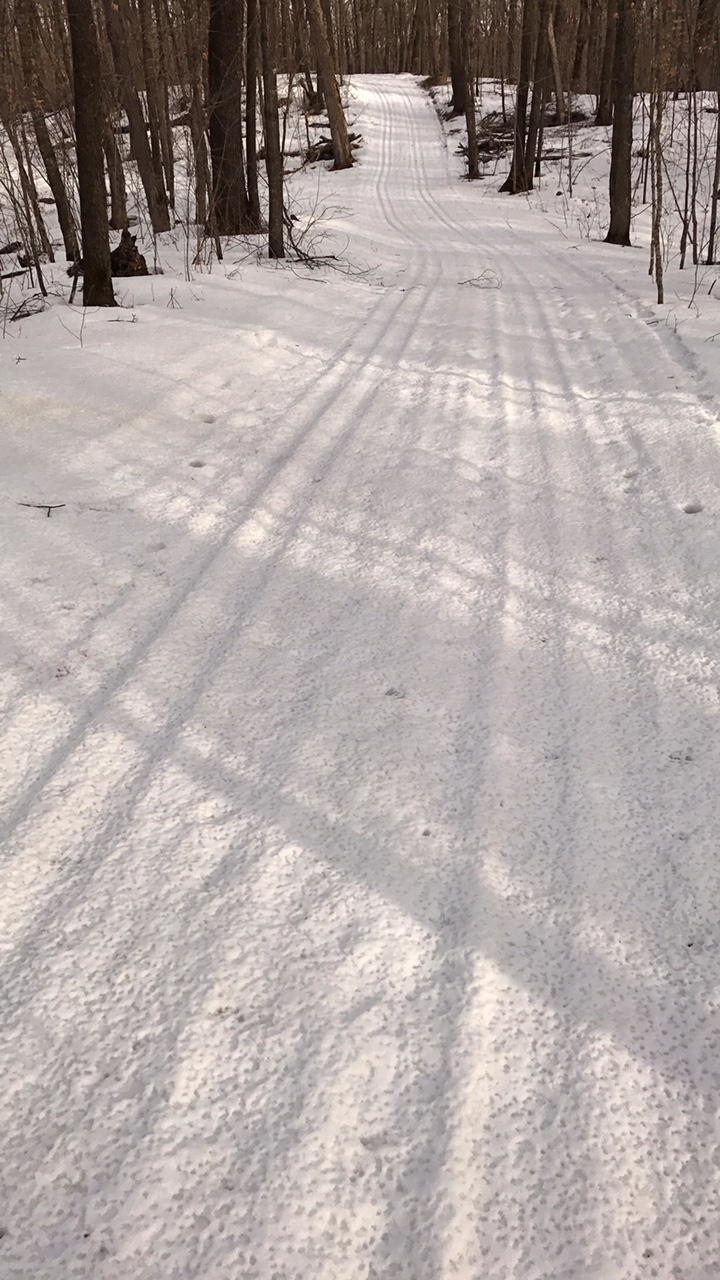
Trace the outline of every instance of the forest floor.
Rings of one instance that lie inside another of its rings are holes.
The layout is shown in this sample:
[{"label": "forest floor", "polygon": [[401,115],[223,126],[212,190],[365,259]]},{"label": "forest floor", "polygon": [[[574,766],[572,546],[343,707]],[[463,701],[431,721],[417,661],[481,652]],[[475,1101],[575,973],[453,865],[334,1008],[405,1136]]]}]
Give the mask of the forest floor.
[{"label": "forest floor", "polygon": [[365,144],[354,170],[316,179],[335,237],[346,232],[352,271],[243,263],[236,273],[117,282],[123,308],[86,315],[60,304],[8,330],[0,348],[0,526],[3,538],[2,717],[3,892],[0,896],[0,1274],[16,1280],[717,1280],[720,1206],[720,876],[717,785],[720,774],[720,389],[712,341],[691,342],[652,302],[644,254],[570,236],[540,209],[463,182],[430,100],[410,77],[358,79],[352,93]]}]

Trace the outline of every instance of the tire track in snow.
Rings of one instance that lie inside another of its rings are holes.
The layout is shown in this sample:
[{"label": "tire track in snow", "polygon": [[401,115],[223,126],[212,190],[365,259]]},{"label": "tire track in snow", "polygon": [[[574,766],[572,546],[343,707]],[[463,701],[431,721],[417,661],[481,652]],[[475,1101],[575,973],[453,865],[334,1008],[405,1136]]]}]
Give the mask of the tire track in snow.
[{"label": "tire track in snow", "polygon": [[[233,541],[263,503],[266,508],[279,498],[275,519],[282,524],[282,511],[291,507],[303,493],[312,494],[308,487],[316,474],[326,472],[354,432],[379,393],[383,378],[393,371],[411,340],[414,328],[428,304],[428,296],[409,291],[398,297],[391,292],[385,292],[338,353],[333,366],[321,375],[309,397],[305,389],[281,411],[283,419],[292,419],[301,404],[300,422],[278,460],[260,477],[220,540],[193,560],[191,575],[183,592],[174,596],[141,641],[127,656],[110,680],[106,680],[68,736],[59,743],[32,782],[29,792],[18,798],[15,785],[10,787],[7,798],[8,810],[0,825],[0,838],[7,839],[16,825],[25,820],[38,795],[69,755],[78,747],[101,707],[123,686],[137,664],[157,641],[220,554]],[[389,143],[393,116],[386,110],[381,136],[383,143],[375,191],[385,188],[394,163]],[[402,230],[396,221],[391,221],[394,230]],[[380,367],[373,362],[381,355]],[[294,485],[286,483],[293,475]]]},{"label": "tire track in snow", "polygon": [[[404,137],[420,140],[418,177],[406,172],[398,201],[384,185],[385,219],[413,255],[412,279],[426,291],[380,298],[356,363],[330,370],[301,417],[296,448],[263,477],[231,526],[197,562],[198,573],[94,712],[71,769],[59,779],[67,809],[83,798],[83,769],[108,733],[152,732],[159,745],[147,758],[108,760],[108,822],[54,904],[77,929],[76,911],[91,913],[106,951],[77,987],[77,952],[51,978],[57,914],[40,914],[25,939],[15,987],[38,1020],[58,1005],[66,1017],[48,1036],[47,1060],[82,1062],[81,1036],[107,1019],[91,1125],[78,1106],[86,1078],[75,1068],[48,1109],[48,1080],[38,1080],[28,1106],[7,1119],[14,1134],[41,1121],[47,1153],[31,1207],[35,1261],[14,1276],[54,1267],[91,1275],[59,1217],[66,1181],[110,1190],[114,1255],[97,1266],[143,1280],[170,1256],[185,1276],[346,1280],[439,1280],[453,1275],[537,1280],[550,1274],[637,1280],[650,1230],[683,1280],[711,1276],[653,1216],[665,1190],[654,1145],[662,1123],[671,1130],[688,1063],[680,1045],[670,1049],[667,1101],[632,1056],[638,1027],[663,1015],[643,989],[642,953],[609,949],[613,876],[625,874],[624,847],[594,867],[595,821],[605,844],[624,832],[611,808],[623,794],[616,757],[605,766],[602,745],[638,717],[631,682],[607,711],[601,697],[589,704],[569,629],[564,566],[600,538],[613,549],[612,505],[596,485],[569,356],[552,347],[539,299],[506,257],[507,292],[481,296],[476,320],[500,371],[498,406],[472,418],[475,383],[462,369],[471,335],[457,337],[453,368],[433,369],[435,331],[458,293],[442,268],[461,259],[430,245],[439,225],[476,250],[474,231],[423,194],[434,179],[408,87],[383,108],[381,173],[393,160],[389,119],[401,99]],[[412,599],[402,580],[359,573],[380,567],[390,520],[381,521],[383,501],[398,501],[392,528],[416,568],[423,535],[448,527],[462,611],[449,585]],[[211,801],[199,819],[210,834],[229,808],[244,815],[211,877],[183,827],[164,829],[165,809],[180,813],[203,762]],[[332,551],[297,592],[298,548],[342,525],[344,501],[363,565],[346,558],[337,579]],[[671,1170],[703,1179],[710,1223],[714,1182],[707,1077],[699,1077],[708,1118],[696,1141],[663,1145]],[[418,368],[417,423],[396,421],[393,370]],[[467,497],[478,481],[468,462],[492,448],[495,500],[488,516]],[[405,490],[421,476],[413,442],[439,475],[425,520]],[[579,802],[586,786],[570,758],[590,760],[603,781],[589,818]],[[49,811],[46,826],[23,832],[29,861],[55,838]],[[553,387],[583,437],[561,430],[548,402]],[[214,1019],[184,1013],[188,989],[199,1006],[213,994]],[[470,544],[486,535],[493,566],[483,572]],[[209,1206],[233,1226],[223,1254]],[[631,1168],[623,1161],[628,1115],[637,1139]],[[373,462],[373,488],[366,504],[354,495]],[[148,1094],[143,1054],[162,1062]],[[629,754],[642,750],[645,723],[632,725]],[[106,1165],[99,1155],[104,1132],[114,1139]],[[591,670],[604,698],[608,667]],[[585,1049],[601,1024],[600,1057]],[[530,336],[525,352],[512,337],[523,326]],[[671,1228],[682,1214],[665,1196]],[[417,196],[428,217],[409,212]],[[317,520],[322,494],[330,519]]]},{"label": "tire track in snow", "polygon": [[[565,566],[571,582],[564,582],[556,569],[552,614],[564,627],[547,659],[555,662],[564,690],[557,704],[587,710],[574,724],[563,749],[569,786],[567,830],[575,833],[577,865],[571,892],[556,897],[575,903],[576,919],[562,924],[561,933],[577,943],[576,958],[567,965],[566,993],[579,1027],[588,1009],[586,1046],[576,1059],[584,1065],[585,1086],[575,1070],[568,1096],[578,1095],[578,1114],[584,1097],[590,1142],[603,1153],[602,1180],[607,1194],[614,1187],[614,1221],[597,1222],[597,1235],[608,1240],[612,1229],[617,1266],[623,1266],[639,1226],[634,1205],[646,1193],[633,1171],[637,1148],[649,1150],[649,1164],[661,1162],[681,1179],[682,1150],[708,1142],[708,1125],[695,1106],[695,1085],[685,1092],[684,1105],[675,1113],[662,1102],[665,1088],[684,1089],[686,1066],[677,1053],[677,1028],[699,1026],[703,1020],[701,990],[689,990],[668,952],[667,922],[678,912],[678,878],[668,858],[667,785],[662,759],[668,692],[657,657],[647,646],[644,589],[667,557],[666,536],[635,519],[629,523],[602,482],[585,427],[588,407],[572,395],[583,361],[572,363],[555,341],[542,290],[522,272],[522,297],[535,299],[526,331],[536,334],[528,371],[529,385],[558,385],[569,421],[555,423],[538,516],[516,553],[520,563],[527,563],[539,532],[552,529],[552,503],[557,534],[538,560]],[[637,1076],[646,1075],[647,1104],[629,1145],[627,1135],[609,1137],[616,1125],[612,1113],[622,1089],[610,1077],[604,1033],[630,1053]],[[602,585],[608,611],[607,638],[572,620],[579,608],[592,608],[593,573],[584,599],[572,591],[584,559],[589,570],[592,549],[608,551]],[[542,461],[533,473],[527,434],[522,446],[529,478],[542,480]],[[618,832],[623,833],[624,859],[618,858]],[[516,795],[524,783],[521,776],[508,789]],[[638,885],[651,887],[650,895],[638,892]]]},{"label": "tire track in snow", "polygon": [[[516,384],[539,389],[527,413],[527,427],[517,424],[508,431],[514,447],[508,462],[513,471],[511,490],[518,494],[510,509],[506,557],[508,564],[554,563],[559,548],[565,548],[562,558],[566,563],[576,558],[578,540],[590,550],[598,537],[606,544],[612,532],[603,522],[613,517],[612,497],[593,482],[598,451],[591,441],[585,426],[587,405],[578,401],[573,389],[574,367],[558,345],[541,286],[505,253],[504,279],[519,286],[513,305],[523,296],[531,302],[517,329],[537,335],[536,344],[543,354],[539,361],[526,347]],[[593,972],[608,975],[602,986],[613,988],[612,963],[617,962],[619,974],[630,963],[630,973],[643,959],[640,951],[631,962],[628,955],[588,951],[586,960],[578,967],[578,959],[590,942],[601,949],[609,940],[609,935],[582,939],[594,912],[586,919],[581,908],[576,920],[552,919],[552,904],[559,899],[567,905],[574,894],[581,904],[586,900],[597,906],[610,896],[607,906],[613,902],[612,886],[618,875],[625,875],[630,899],[634,896],[634,877],[611,856],[610,862],[597,864],[583,852],[580,863],[570,872],[577,880],[571,891],[571,883],[552,883],[561,869],[556,859],[539,863],[543,926],[538,936],[538,958],[542,934],[547,928],[556,938],[553,970],[547,972],[548,987],[539,972],[535,994],[543,1004],[559,977],[566,984],[565,995],[573,1012],[570,1024],[561,1019],[544,1050],[550,1063],[565,1063],[547,1097],[548,1108],[554,1095],[563,1099],[564,1114],[584,1111],[587,1146],[596,1142],[609,1158],[604,1172],[608,1187],[615,1182],[616,1203],[625,1205],[627,1236],[616,1221],[592,1222],[592,1199],[586,1171],[582,1230],[577,1220],[577,1256],[572,1266],[589,1262],[582,1240],[615,1238],[614,1251],[619,1266],[625,1267],[638,1227],[632,1198],[647,1195],[646,1189],[630,1173],[631,1194],[619,1187],[618,1141],[608,1138],[614,1126],[609,1114],[617,1102],[594,1049],[583,1053],[583,1046],[594,1038],[585,1030],[584,1013],[598,998],[593,983]],[[608,742],[623,742],[627,758],[647,756],[646,743],[657,739],[658,726],[652,709],[656,701],[653,685],[653,668],[649,663],[639,690],[637,662],[642,661],[642,641],[635,645],[634,668],[626,669],[624,688],[621,682],[617,704],[607,716],[603,696],[588,699],[581,672],[568,681],[567,668],[572,666],[577,643],[560,633],[549,647],[552,651],[542,662],[536,677],[540,682],[529,702],[544,724],[550,752],[560,749],[556,768],[548,761],[549,786],[560,788],[555,802],[544,796],[538,806],[538,819],[546,826],[548,814],[575,813],[571,820],[593,847],[593,830],[598,820],[583,817],[585,796],[626,795],[624,802],[631,830],[636,818],[633,794],[619,760],[613,761],[616,774],[612,782],[606,776],[604,788],[598,785],[608,768],[601,752]],[[503,676],[496,690],[496,712],[488,733],[491,744],[505,743],[514,708],[518,729],[527,713],[529,661],[518,646],[547,641],[538,634],[545,613],[548,624],[566,615],[570,601],[556,571],[550,597],[543,601],[542,570],[535,585],[521,580],[511,588],[503,615],[506,643],[501,643],[494,663]],[[647,1056],[658,1030],[656,1016],[648,1021],[641,1012],[645,997],[643,983],[635,976],[626,981],[625,1008],[615,1009],[613,999],[601,1001],[600,1022],[623,1041],[631,1025],[636,1029],[627,1043],[631,1052],[640,1054],[641,1070],[661,1065],[659,1081],[669,1072],[671,1080],[685,1067],[676,1059],[670,1024],[664,1057]],[[495,761],[485,759],[479,774],[485,773],[484,796],[499,786],[500,808],[495,810],[494,821],[500,824],[491,843],[501,849],[515,843],[519,850],[524,844],[508,815],[518,798],[533,788],[535,770],[542,767],[542,760],[522,762],[521,770],[511,764],[502,746]],[[664,1149],[669,1163],[676,1166],[678,1180],[683,1142],[671,1109],[663,1108],[656,1089],[656,1115],[651,1104],[636,1130],[637,1144],[648,1149],[648,1134],[655,1134],[656,1149]],[[572,422],[557,423],[554,434],[542,426],[543,413],[542,402],[552,385],[557,386],[563,398],[563,415]],[[445,215],[430,199],[422,200],[431,218],[475,248],[475,241],[462,223]],[[665,901],[670,910],[670,884],[661,857],[634,871],[642,881],[661,886],[667,881]],[[592,711],[592,722],[564,724],[556,709],[571,705]],[[578,1079],[576,1061],[582,1061],[589,1081],[598,1070],[597,1085],[600,1107],[593,1104],[590,1089],[586,1094]],[[661,980],[658,1010],[682,999],[683,988],[666,987],[664,976]],[[701,1129],[688,1142],[706,1145],[711,1132],[698,1116],[693,1123]],[[529,976],[506,951],[502,966],[522,979]],[[628,709],[634,707],[639,714],[633,732],[635,740],[628,740]],[[647,782],[656,788],[661,785],[655,762],[650,762]],[[524,596],[540,587],[538,617],[537,605],[523,606]],[[701,1004],[691,1004],[686,1010],[691,1027],[700,1017]],[[537,1160],[538,1177],[547,1168],[551,1153],[547,1149]],[[661,535],[651,549],[653,563],[662,561]],[[525,1217],[517,1222],[517,1242],[528,1231]],[[527,516],[529,501],[534,497],[541,500],[533,518]],[[583,521],[595,510],[596,527],[589,531]],[[605,1114],[607,1133],[594,1127],[598,1116]],[[590,764],[587,741],[596,743],[596,759]],[[692,1090],[684,1099],[690,1115],[693,1111]],[[550,838],[548,848],[563,835],[561,826]],[[638,370],[622,353],[627,369],[636,375]],[[505,413],[514,418],[513,408],[506,396]],[[556,1188],[564,1196],[563,1177],[556,1179]],[[512,362],[518,361],[518,349],[510,347]],[[585,760],[585,772],[578,774],[577,762]],[[556,729],[547,733],[547,724],[556,719]],[[709,1186],[713,1180],[709,1166],[705,1175]],[[526,905],[536,907],[534,891]],[[543,1071],[533,1073],[541,1087]],[[522,484],[531,485],[535,493],[523,491]],[[601,831],[609,829],[599,813]],[[654,959],[662,974],[662,956]],[[510,883],[522,883],[522,872]],[[526,1159],[519,1166],[528,1175]],[[530,621],[530,633],[522,637]],[[556,1207],[562,1216],[562,1203]]]}]

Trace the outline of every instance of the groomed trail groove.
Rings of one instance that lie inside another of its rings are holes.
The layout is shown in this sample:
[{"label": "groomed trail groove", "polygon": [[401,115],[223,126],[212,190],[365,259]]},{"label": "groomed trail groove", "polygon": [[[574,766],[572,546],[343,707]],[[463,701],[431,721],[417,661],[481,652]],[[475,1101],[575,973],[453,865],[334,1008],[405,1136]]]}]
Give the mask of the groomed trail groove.
[{"label": "groomed trail groove", "polygon": [[[0,1274],[13,1280],[717,1280],[720,1208],[718,864],[714,790],[720,766],[717,541],[683,506],[717,470],[718,426],[692,361],[623,293],[523,202],[491,200],[455,176],[432,105],[411,77],[359,77],[352,89],[365,144],[356,168],[336,180],[353,244],[373,266],[368,276],[290,283],[267,301],[255,281],[215,286],[219,310],[148,311],[147,328],[87,329],[95,380],[54,467],[65,514],[21,513],[9,554],[22,625],[8,622],[2,743],[3,891],[0,903],[0,1229]],[[34,391],[5,404],[30,458],[44,455]],[[132,363],[140,390],[123,390]]]}]

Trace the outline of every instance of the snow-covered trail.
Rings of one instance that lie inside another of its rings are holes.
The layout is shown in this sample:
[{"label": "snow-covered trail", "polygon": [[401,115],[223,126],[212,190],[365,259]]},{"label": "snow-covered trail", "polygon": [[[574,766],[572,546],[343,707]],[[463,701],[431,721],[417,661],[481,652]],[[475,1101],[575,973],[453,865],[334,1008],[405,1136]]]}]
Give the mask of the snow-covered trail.
[{"label": "snow-covered trail", "polygon": [[[1,911],[0,1274],[8,1280],[510,1280],[715,1280],[720,1262],[720,982],[718,840],[718,435],[716,406],[680,345],[557,234],[515,202],[484,200],[452,176],[434,111],[410,78],[365,78],[356,87],[366,145],[362,164],[341,179],[353,234],[381,264],[382,283],[291,281],[275,308],[249,286],[182,328],[172,315],[110,331],[91,326],[76,369],[95,378],[57,471],[69,496],[67,516],[3,515],[13,608],[4,624],[3,761],[4,872]],[[37,476],[48,437],[33,426],[40,402],[20,366],[4,407],[11,475]],[[186,427],[195,467],[172,467],[189,385],[215,421]],[[131,366],[140,372],[123,422],[114,406]],[[67,414],[47,390],[47,420]]]}]

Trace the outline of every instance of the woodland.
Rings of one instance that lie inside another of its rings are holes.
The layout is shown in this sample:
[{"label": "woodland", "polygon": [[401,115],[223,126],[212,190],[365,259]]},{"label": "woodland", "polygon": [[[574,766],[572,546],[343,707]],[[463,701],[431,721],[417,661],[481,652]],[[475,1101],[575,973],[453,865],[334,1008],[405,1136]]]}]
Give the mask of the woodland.
[{"label": "woodland", "polygon": [[0,1088],[0,1277],[26,1280],[717,1280],[720,1210],[720,578],[720,0],[0,0]]},{"label": "woodland", "polygon": [[[414,73],[431,85],[450,80],[451,94],[445,113],[465,120],[468,179],[479,178],[481,157],[499,146],[477,112],[477,92],[484,77],[498,81],[502,99],[501,132],[512,135],[512,159],[501,189],[511,195],[530,191],[540,170],[544,125],[572,122],[575,95],[592,95],[595,124],[612,126],[608,242],[629,245],[636,185],[632,178],[633,120],[640,94],[644,105],[641,197],[652,205],[652,272],[663,300],[662,212],[668,178],[664,154],[664,123],[670,101],[686,101],[685,175],[672,186],[672,202],[682,225],[681,264],[716,261],[720,183],[719,0],[361,0],[200,0],[3,0],[0,9],[0,121],[7,141],[0,157],[0,199],[5,238],[1,284],[31,271],[44,292],[43,265],[57,254],[43,205],[54,205],[65,254],[87,305],[113,305],[112,276],[146,269],[128,229],[139,209],[129,209],[127,184],[134,178],[144,219],[155,237],[175,225],[178,163],[190,185],[192,207],[184,211],[221,260],[226,237],[265,236],[271,259],[293,252],[293,229],[284,200],[285,135],[290,104],[327,137],[306,130],[305,160],[327,159],[337,171],[350,167],[359,141],[348,129],[341,92],[343,81],[355,73]],[[707,112],[715,115],[714,139],[700,125]],[[110,231],[124,233],[111,264]],[[38,174],[48,185],[50,196],[38,195]]]}]

